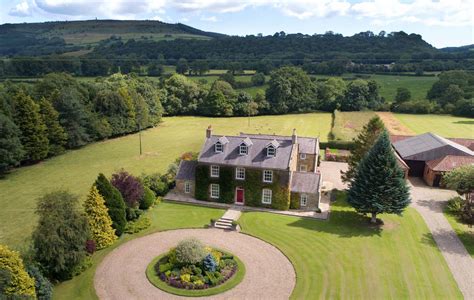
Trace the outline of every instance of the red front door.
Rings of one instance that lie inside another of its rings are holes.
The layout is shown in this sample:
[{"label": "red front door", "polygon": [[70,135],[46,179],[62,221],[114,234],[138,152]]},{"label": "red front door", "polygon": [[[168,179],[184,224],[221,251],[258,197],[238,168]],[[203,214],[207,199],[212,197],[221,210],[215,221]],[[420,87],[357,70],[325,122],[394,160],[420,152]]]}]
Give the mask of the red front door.
[{"label": "red front door", "polygon": [[243,204],[244,202],[244,189],[240,188],[236,188],[236,204]]}]

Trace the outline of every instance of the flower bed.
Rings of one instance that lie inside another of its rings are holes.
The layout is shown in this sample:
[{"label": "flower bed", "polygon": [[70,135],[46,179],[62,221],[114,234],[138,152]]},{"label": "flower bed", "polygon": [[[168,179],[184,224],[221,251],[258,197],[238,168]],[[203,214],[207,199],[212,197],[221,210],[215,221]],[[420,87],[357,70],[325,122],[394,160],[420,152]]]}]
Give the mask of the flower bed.
[{"label": "flower bed", "polygon": [[217,294],[227,290],[235,286],[242,280],[245,269],[242,263],[233,255],[217,249],[202,245],[198,240],[192,239],[181,241],[176,247],[154,259],[147,269],[147,276],[152,283],[159,288],[170,293],[187,296],[200,296]]}]

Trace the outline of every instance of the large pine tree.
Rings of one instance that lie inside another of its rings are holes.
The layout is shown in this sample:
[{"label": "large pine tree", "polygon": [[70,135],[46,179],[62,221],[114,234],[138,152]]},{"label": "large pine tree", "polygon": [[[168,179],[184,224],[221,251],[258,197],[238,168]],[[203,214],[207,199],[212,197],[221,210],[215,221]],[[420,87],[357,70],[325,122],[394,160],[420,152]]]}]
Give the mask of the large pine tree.
[{"label": "large pine tree", "polygon": [[112,221],[108,213],[108,210],[105,204],[104,198],[100,195],[95,185],[93,185],[85,202],[84,203],[84,207],[89,226],[89,228],[92,240],[94,240],[98,249],[102,249],[112,245],[117,238],[115,234],[115,231],[112,227]]},{"label": "large pine tree", "polygon": [[382,121],[378,116],[375,116],[369,120],[369,121],[363,128],[359,134],[354,140],[354,147],[351,151],[348,162],[348,169],[346,172],[342,172],[341,177],[344,182],[349,183],[353,180],[355,176],[357,171],[357,167],[359,163],[373,145],[385,127]]},{"label": "large pine tree", "polygon": [[14,121],[21,131],[21,135],[20,139],[26,153],[26,159],[32,161],[38,161],[45,158],[47,156],[49,148],[49,140],[48,142],[46,127],[39,112],[39,106],[33,101],[31,97],[27,95],[21,90],[14,98]]},{"label": "large pine tree", "polygon": [[67,135],[63,128],[59,122],[59,114],[54,108],[50,101],[43,97],[39,100],[40,112],[47,129],[47,136],[50,144],[49,151],[49,155],[52,156],[57,155],[64,152],[64,147],[67,142]]},{"label": "large pine tree", "polygon": [[95,180],[95,185],[98,190],[100,194],[104,199],[106,205],[108,209],[108,213],[112,221],[112,226],[115,231],[116,235],[119,236],[124,232],[127,223],[126,216],[126,208],[125,203],[121,194],[109,181],[104,174],[100,173],[96,181]]},{"label": "large pine tree", "polygon": [[357,171],[353,180],[350,185],[347,202],[361,213],[371,213],[371,222],[375,224],[377,214],[386,213],[390,213],[401,214],[410,202],[409,195],[409,190],[404,177],[404,172],[399,166],[393,152],[387,131],[383,131],[377,140],[374,145],[358,164]]},{"label": "large pine tree", "polygon": [[10,167],[19,165],[20,162],[24,154],[24,150],[19,137],[21,133],[20,131],[10,118],[8,117],[0,111],[0,174],[6,172]]}]

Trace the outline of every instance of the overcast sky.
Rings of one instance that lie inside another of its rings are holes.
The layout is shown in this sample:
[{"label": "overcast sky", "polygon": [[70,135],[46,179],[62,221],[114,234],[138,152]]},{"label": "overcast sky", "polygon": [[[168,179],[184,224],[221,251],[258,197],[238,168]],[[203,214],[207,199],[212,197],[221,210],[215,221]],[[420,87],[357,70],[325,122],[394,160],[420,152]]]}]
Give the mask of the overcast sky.
[{"label": "overcast sky", "polygon": [[204,30],[237,35],[255,34],[259,33],[270,34],[279,31],[290,33],[323,33],[329,30],[347,35],[369,30],[377,33],[383,29],[387,32],[403,30],[408,33],[417,33],[422,35],[424,39],[435,47],[460,46],[474,43],[474,0],[297,0],[183,0],[179,1],[161,0],[138,0],[134,1],[116,0],[0,0],[0,23],[15,23],[60,20],[109,19],[152,19],[172,23],[180,22]]}]

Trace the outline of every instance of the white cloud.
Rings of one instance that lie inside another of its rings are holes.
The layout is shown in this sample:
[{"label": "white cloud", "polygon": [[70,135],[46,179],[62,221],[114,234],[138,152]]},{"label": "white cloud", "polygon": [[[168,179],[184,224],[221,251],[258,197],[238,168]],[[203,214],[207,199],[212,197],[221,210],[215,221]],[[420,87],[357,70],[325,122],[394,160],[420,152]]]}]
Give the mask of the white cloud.
[{"label": "white cloud", "polygon": [[26,17],[31,15],[31,9],[28,3],[29,2],[23,1],[18,4],[13,8],[9,11],[9,15],[14,16],[22,17]]},{"label": "white cloud", "polygon": [[210,22],[217,22],[218,20],[216,16],[212,16],[206,17],[207,16],[202,16],[200,19],[200,20]]},{"label": "white cloud", "polygon": [[[13,16],[29,16],[34,13],[80,18],[139,18],[163,15],[171,9],[189,15],[206,16],[210,14],[222,14],[239,12],[248,8],[275,9],[285,15],[299,19],[322,18],[334,16],[346,16],[352,18],[367,20],[374,25],[381,25],[396,23],[416,23],[431,26],[472,26],[474,10],[472,0],[359,0],[355,3],[351,0],[20,0],[20,2],[10,10],[9,14]],[[200,18],[207,21],[217,21],[218,16]]]}]

